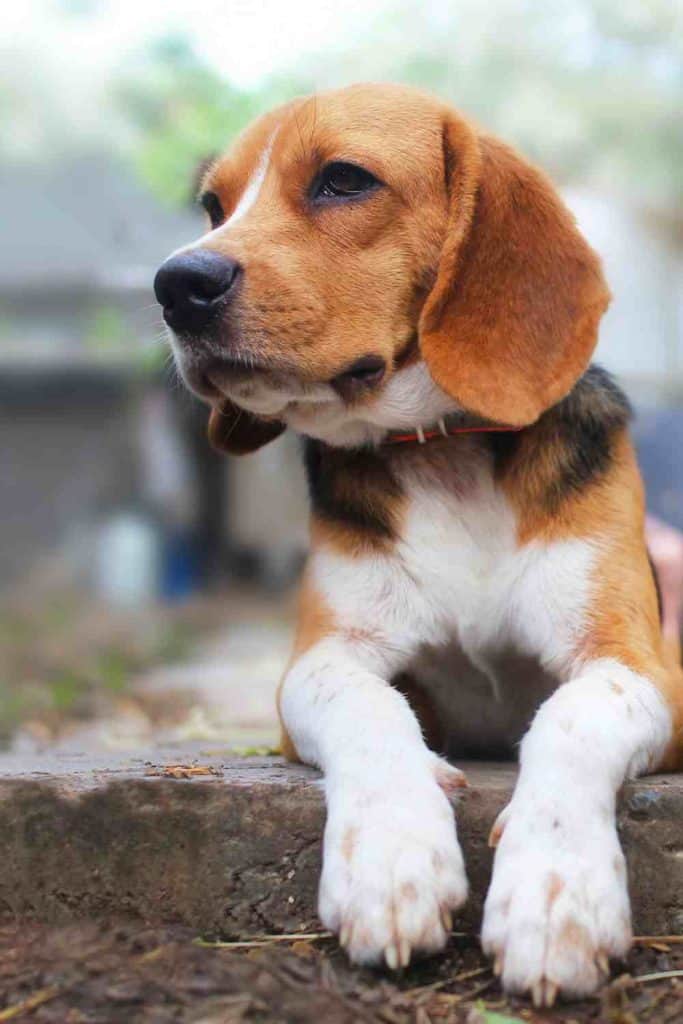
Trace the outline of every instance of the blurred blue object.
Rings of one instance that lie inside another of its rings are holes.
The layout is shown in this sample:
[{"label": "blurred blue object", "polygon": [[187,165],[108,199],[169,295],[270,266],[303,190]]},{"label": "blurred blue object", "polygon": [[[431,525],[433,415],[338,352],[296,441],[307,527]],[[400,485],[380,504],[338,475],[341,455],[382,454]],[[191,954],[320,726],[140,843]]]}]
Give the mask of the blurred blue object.
[{"label": "blurred blue object", "polygon": [[646,489],[648,511],[679,529],[683,529],[683,461],[681,457],[683,450],[683,409],[673,408],[639,409],[634,426],[634,437]]},{"label": "blurred blue object", "polygon": [[174,531],[167,534],[163,543],[160,585],[160,595],[163,600],[172,603],[181,601],[192,595],[201,586],[201,576],[200,559],[196,544],[187,531]]}]

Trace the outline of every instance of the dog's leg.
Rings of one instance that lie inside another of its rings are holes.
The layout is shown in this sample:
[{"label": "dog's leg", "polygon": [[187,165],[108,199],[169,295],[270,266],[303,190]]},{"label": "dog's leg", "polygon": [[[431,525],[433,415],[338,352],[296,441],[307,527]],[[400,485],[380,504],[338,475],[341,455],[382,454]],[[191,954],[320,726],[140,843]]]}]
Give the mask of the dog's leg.
[{"label": "dog's leg", "polygon": [[625,864],[616,833],[615,799],[623,780],[659,766],[672,736],[673,706],[660,672],[649,679],[611,657],[585,663],[579,675],[559,688],[539,710],[522,744],[519,779],[512,800],[493,827],[491,841],[497,846],[493,877],[485,908],[482,940],[485,950],[494,956],[506,990],[518,992],[531,991],[537,1004],[552,1003],[558,990],[573,997],[592,992],[608,969],[608,958],[624,956],[630,946],[631,930]]},{"label": "dog's leg", "polygon": [[328,815],[324,839],[324,861],[319,900],[319,914],[324,925],[340,933],[340,940],[356,963],[375,963],[384,959],[392,969],[408,964],[412,950],[435,951],[444,945],[450,926],[450,912],[466,900],[467,885],[453,812],[445,791],[463,784],[463,776],[427,748],[416,719],[405,698],[376,673],[378,667],[360,654],[357,644],[333,637],[318,641],[292,665],[280,691],[280,715],[300,759],[323,768]]}]

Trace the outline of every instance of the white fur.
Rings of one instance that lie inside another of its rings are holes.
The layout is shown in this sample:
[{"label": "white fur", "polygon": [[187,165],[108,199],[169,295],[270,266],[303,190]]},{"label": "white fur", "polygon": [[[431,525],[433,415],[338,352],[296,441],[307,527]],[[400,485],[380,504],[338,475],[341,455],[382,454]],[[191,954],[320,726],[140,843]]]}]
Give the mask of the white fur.
[{"label": "white fur", "polygon": [[411,497],[399,539],[391,556],[348,559],[331,552],[319,551],[312,562],[313,580],[343,627],[353,628],[369,621],[376,622],[387,653],[386,671],[396,672],[420,645],[445,645],[456,638],[475,664],[485,663],[488,655],[509,647],[537,656],[552,670],[566,666],[582,624],[594,551],[587,541],[570,540],[548,546],[540,543],[517,546],[515,517],[501,492],[495,487],[487,455],[477,441],[462,438],[452,442],[460,447],[464,486],[470,493],[459,501],[450,490],[424,486],[410,481]]},{"label": "white fur", "polygon": [[[336,446],[347,447],[379,444],[389,431],[433,426],[441,417],[458,410],[458,405],[433,381],[424,361],[419,362],[394,374],[374,399],[356,408],[347,405],[328,383],[309,384],[301,381],[292,374],[267,373],[257,372],[247,381],[225,382],[225,393],[236,404],[257,415],[279,416],[292,429]],[[177,357],[182,362],[182,352]]]},{"label": "white fur", "polygon": [[394,374],[373,400],[356,409],[349,407],[329,388],[322,405],[303,408],[289,395],[282,408],[283,418],[292,428],[336,446],[347,447],[379,444],[389,430],[412,430],[432,426],[439,419],[459,409],[458,404],[434,382],[423,360],[416,363]]},{"label": "white fur", "polygon": [[[336,635],[317,644],[294,665],[283,687],[282,716],[302,758],[325,769],[328,812],[319,910],[325,925],[338,930],[353,959],[366,963],[384,956],[392,967],[405,961],[411,948],[432,950],[444,942],[443,909],[458,906],[467,890],[460,851],[435,775],[439,763],[428,753],[405,699],[387,684],[392,675],[457,643],[492,680],[489,702],[523,700],[496,678],[502,654],[511,649],[533,655],[564,684],[542,705],[522,746],[521,775],[513,799],[499,821],[502,831],[482,935],[486,949],[496,956],[507,990],[532,990],[537,1001],[551,1000],[558,988],[571,995],[593,990],[605,956],[622,954],[629,944],[630,928],[624,865],[615,830],[615,797],[623,778],[655,765],[671,735],[670,714],[653,684],[617,662],[602,660],[582,666],[577,656],[590,605],[597,539],[518,545],[516,517],[495,483],[486,447],[473,438],[458,438],[452,454],[460,473],[448,484],[406,471],[401,481],[410,499],[392,553],[350,558],[318,547],[310,566],[313,587],[334,612]],[[452,678],[447,709],[453,723],[459,713],[458,678]],[[440,875],[429,867],[430,862],[448,866]]]},{"label": "white fur", "polygon": [[655,766],[671,737],[671,717],[663,699],[651,683],[615,660],[603,659],[585,665],[579,676],[561,686],[540,709],[522,745],[520,777],[512,800],[499,818],[495,830],[502,833],[496,853],[492,883],[486,901],[482,937],[485,950],[495,957],[507,991],[533,991],[536,1003],[551,1002],[558,989],[571,996],[585,996],[595,988],[610,956],[623,956],[629,948],[631,933],[625,864],[616,833],[615,796],[624,779]]},{"label": "white fur", "polygon": [[419,424],[430,426],[440,418],[459,409],[457,403],[438,386],[432,378],[424,361],[420,360],[394,374],[375,402],[371,404],[364,417],[371,424],[387,429],[396,430],[413,427]]},{"label": "white fur", "polygon": [[[267,174],[276,133],[276,131],[268,141],[231,215],[221,224],[205,233],[197,239],[174,250],[167,258],[168,260],[180,254],[190,252],[196,249],[208,247],[225,233],[227,229],[233,226],[246,215],[256,202]],[[171,330],[171,339],[175,341],[175,336]]]},{"label": "white fur", "polygon": [[276,133],[274,132],[262,153],[257,165],[232,213],[222,226],[222,228],[232,227],[235,223],[243,218],[256,203],[268,170],[271,155]]},{"label": "white fur", "polygon": [[453,770],[428,750],[406,699],[365,666],[361,652],[343,641],[329,640],[320,643],[300,659],[285,681],[281,698],[282,713],[302,758],[323,768],[328,809],[324,864],[319,895],[319,914],[324,925],[338,931],[354,962],[373,963],[383,958],[393,967],[407,964],[412,950],[434,951],[444,945],[449,925],[449,912],[465,902],[467,886],[452,810],[439,782],[449,778],[457,786]]}]

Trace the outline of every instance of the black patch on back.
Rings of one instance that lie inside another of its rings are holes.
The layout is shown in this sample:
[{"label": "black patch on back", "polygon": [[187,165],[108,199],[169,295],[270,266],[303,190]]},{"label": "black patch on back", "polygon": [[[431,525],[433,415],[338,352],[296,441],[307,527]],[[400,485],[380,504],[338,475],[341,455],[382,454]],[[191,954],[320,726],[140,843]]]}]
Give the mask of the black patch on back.
[{"label": "black patch on back", "polygon": [[606,370],[596,365],[591,365],[568,396],[546,414],[549,426],[556,436],[561,448],[557,476],[548,499],[556,505],[606,473],[612,461],[614,441],[631,419],[632,410],[628,399]]},{"label": "black patch on back", "polygon": [[[591,365],[567,396],[555,406],[548,410],[532,428],[538,458],[547,459],[547,465],[539,478],[544,492],[539,496],[550,513],[555,512],[563,502],[605,475],[612,462],[615,441],[631,419],[632,410],[628,399],[606,370],[597,365]],[[499,468],[510,463],[521,444],[521,434],[501,434],[492,438]],[[534,472],[533,465],[527,471]]]},{"label": "black patch on back", "polygon": [[385,458],[370,448],[352,449],[332,448],[318,441],[306,439],[304,449],[305,465],[313,513],[323,519],[351,527],[369,539],[390,540],[397,537],[393,514],[403,492]]}]

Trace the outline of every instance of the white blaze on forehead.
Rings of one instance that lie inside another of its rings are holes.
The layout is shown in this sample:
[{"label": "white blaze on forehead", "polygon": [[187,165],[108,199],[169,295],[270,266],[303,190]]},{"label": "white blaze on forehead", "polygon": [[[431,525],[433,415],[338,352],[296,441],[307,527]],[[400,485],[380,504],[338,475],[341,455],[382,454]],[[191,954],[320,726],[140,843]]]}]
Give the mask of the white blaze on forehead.
[{"label": "white blaze on forehead", "polygon": [[270,138],[260,157],[255,169],[250,178],[233,212],[222,227],[232,225],[246,214],[256,202],[266,176],[277,131],[277,128]]},{"label": "white blaze on forehead", "polygon": [[261,155],[255,168],[233,212],[226,221],[203,235],[198,239],[182,246],[173,251],[166,260],[204,246],[207,242],[220,234],[226,228],[242,218],[256,202],[266,176],[273,146],[277,132],[277,128],[271,136]]}]

